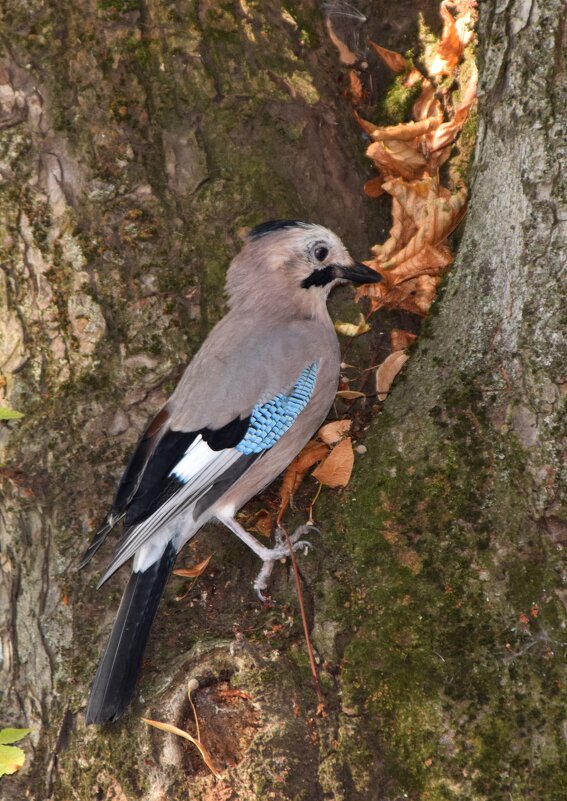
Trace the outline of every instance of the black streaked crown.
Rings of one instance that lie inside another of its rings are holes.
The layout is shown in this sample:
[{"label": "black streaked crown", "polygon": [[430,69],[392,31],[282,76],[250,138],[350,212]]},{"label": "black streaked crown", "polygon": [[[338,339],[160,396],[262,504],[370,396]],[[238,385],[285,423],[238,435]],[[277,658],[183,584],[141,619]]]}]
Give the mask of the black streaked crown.
[{"label": "black streaked crown", "polygon": [[296,228],[304,228],[308,227],[308,223],[296,220],[272,220],[260,224],[251,229],[248,235],[249,240],[254,240],[274,232],[281,230]]}]

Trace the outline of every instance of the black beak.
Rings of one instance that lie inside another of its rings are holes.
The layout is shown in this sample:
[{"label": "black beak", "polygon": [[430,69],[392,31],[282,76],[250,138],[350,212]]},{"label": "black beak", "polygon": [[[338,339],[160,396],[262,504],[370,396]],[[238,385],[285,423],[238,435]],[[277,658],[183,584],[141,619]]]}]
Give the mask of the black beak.
[{"label": "black beak", "polygon": [[381,282],[384,279],[376,271],[359,262],[355,262],[353,266],[337,266],[338,277],[356,284],[369,284]]}]

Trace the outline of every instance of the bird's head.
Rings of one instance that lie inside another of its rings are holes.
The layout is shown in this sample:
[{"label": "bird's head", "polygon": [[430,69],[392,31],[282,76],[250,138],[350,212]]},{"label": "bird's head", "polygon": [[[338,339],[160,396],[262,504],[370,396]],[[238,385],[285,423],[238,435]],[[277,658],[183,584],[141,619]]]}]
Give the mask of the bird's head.
[{"label": "bird's head", "polygon": [[382,280],[378,273],[366,266],[353,260],[339,238],[331,231],[323,226],[290,220],[279,220],[264,223],[255,227],[249,232],[245,246],[230,266],[227,278],[227,289],[231,305],[262,307],[271,304],[272,310],[285,312],[286,307],[290,312],[314,316],[326,313],[326,301],[330,291],[335,285],[349,281],[356,284],[375,283]]}]

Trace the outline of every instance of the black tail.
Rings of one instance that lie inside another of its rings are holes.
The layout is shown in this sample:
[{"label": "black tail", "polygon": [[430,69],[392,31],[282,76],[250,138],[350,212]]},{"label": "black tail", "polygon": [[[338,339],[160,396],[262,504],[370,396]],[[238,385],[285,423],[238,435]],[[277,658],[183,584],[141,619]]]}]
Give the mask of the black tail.
[{"label": "black tail", "polygon": [[122,599],[116,619],[103,655],[93,682],[86,712],[86,723],[102,723],[115,720],[124,713],[131,700],[151,627],[168,578],[176,558],[176,550],[170,542],[161,558],[145,571],[132,573]]}]

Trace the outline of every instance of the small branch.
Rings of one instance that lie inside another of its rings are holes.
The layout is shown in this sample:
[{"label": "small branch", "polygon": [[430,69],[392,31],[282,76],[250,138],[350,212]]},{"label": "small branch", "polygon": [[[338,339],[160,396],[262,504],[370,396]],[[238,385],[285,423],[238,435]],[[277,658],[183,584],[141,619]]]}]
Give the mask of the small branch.
[{"label": "small branch", "polygon": [[297,592],[302,620],[308,655],[314,684],[318,700],[318,714],[324,711],[326,704],[326,700],[322,692],[320,685],[314,656],[310,638],[301,585],[299,570],[296,557],[288,534],[286,529],[282,526],[282,530],[290,552],[290,556],[292,564]]}]

